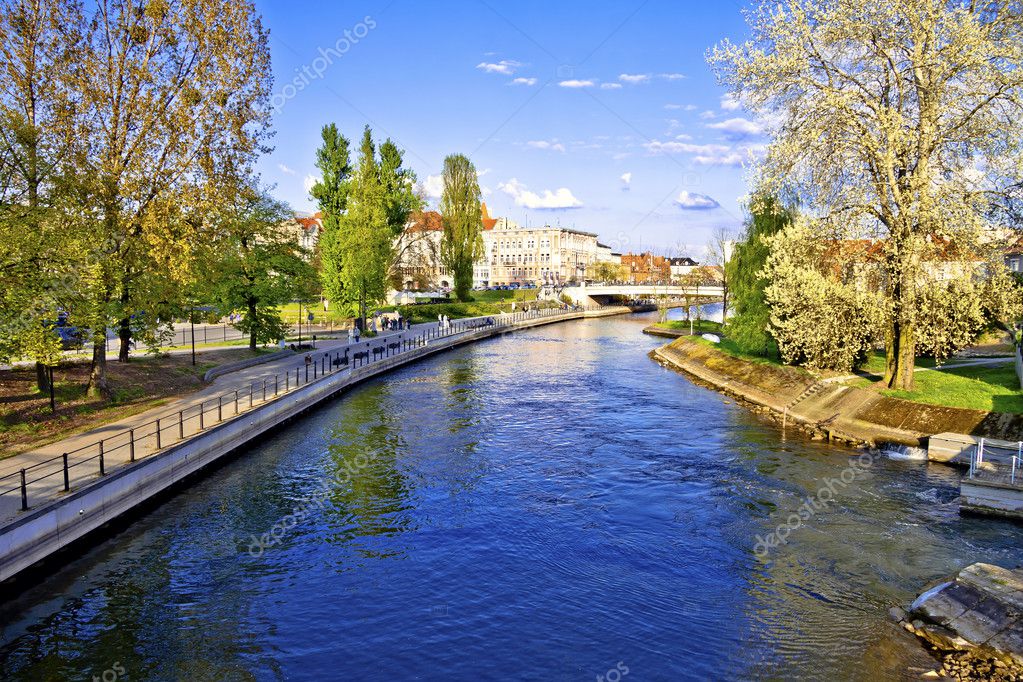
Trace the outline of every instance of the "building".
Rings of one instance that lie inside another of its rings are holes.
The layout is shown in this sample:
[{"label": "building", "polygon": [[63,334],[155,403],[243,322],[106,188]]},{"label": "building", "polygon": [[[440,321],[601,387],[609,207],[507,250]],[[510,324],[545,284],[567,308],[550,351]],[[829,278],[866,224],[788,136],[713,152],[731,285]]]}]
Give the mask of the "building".
[{"label": "building", "polygon": [[674,257],[669,259],[670,278],[674,282],[691,273],[701,265],[697,262],[689,257]]},{"label": "building", "polygon": [[[484,256],[473,265],[474,286],[478,288],[510,284],[559,285],[584,279],[588,268],[599,262],[618,262],[610,247],[598,243],[596,234],[558,226],[524,227],[505,217],[492,218],[485,203],[481,205],[483,229],[482,234]],[[407,288],[447,288],[453,286],[453,279],[439,262],[440,244],[443,233],[442,219],[438,213],[430,211],[416,215],[402,239],[409,242],[399,254],[400,279]]]},{"label": "building", "polygon": [[311,259],[315,251],[323,225],[322,213],[318,212],[310,216],[297,215],[292,219],[284,222],[281,226],[282,231],[287,235],[304,250],[304,256],[307,260]]},{"label": "building", "polygon": [[640,254],[629,253],[621,256],[621,265],[624,266],[624,272],[630,284],[666,284],[670,282],[672,277],[670,260],[664,257],[654,255],[650,252],[644,252]]},{"label": "building", "polygon": [[492,229],[485,229],[483,234],[485,258],[478,266],[479,276],[474,283],[477,287],[514,284],[559,285],[584,279],[587,268],[603,259],[612,259],[610,247],[599,248],[596,234],[558,226],[524,227],[506,218],[497,218]]}]

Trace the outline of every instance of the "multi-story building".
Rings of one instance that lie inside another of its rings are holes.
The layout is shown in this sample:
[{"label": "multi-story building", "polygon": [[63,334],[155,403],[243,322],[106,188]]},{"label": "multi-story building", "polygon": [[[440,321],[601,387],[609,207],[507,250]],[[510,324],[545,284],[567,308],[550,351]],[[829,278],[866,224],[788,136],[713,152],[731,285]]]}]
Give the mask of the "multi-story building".
[{"label": "multi-story building", "polygon": [[662,256],[656,256],[649,252],[638,254],[629,253],[621,256],[621,263],[624,268],[624,272],[630,283],[638,284],[643,283],[650,283],[665,284],[671,282],[671,265],[669,259]]},{"label": "multi-story building", "polygon": [[675,257],[669,259],[671,280],[676,281],[692,272],[701,265],[690,257]]},{"label": "multi-story building", "polygon": [[[474,264],[474,287],[516,284],[561,284],[585,278],[587,269],[598,261],[617,262],[616,257],[607,246],[598,243],[596,234],[557,226],[524,227],[506,218],[492,218],[483,203],[483,257]],[[430,245],[408,250],[408,257],[401,257],[402,282],[406,285],[422,287],[421,279],[428,279],[436,288],[453,286],[453,280],[436,258],[431,259],[429,254],[439,254],[443,231],[441,217],[435,212],[425,212],[414,219],[407,230],[420,240],[425,239]]]},{"label": "multi-story building", "polygon": [[295,241],[303,250],[307,259],[311,258],[315,251],[318,242],[320,230],[322,229],[322,213],[318,212],[309,216],[297,215],[291,220],[284,222],[281,227],[283,231]]}]

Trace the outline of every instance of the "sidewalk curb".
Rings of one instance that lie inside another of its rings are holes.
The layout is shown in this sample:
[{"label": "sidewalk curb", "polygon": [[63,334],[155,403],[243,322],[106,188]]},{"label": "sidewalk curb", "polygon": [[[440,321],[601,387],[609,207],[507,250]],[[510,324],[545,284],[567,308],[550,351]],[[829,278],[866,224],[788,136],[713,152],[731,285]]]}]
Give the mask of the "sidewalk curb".
[{"label": "sidewalk curb", "polygon": [[220,376],[243,369],[291,356],[296,354],[296,352],[288,349],[273,353],[248,359],[220,365],[209,370],[203,375],[203,382],[207,383]]}]

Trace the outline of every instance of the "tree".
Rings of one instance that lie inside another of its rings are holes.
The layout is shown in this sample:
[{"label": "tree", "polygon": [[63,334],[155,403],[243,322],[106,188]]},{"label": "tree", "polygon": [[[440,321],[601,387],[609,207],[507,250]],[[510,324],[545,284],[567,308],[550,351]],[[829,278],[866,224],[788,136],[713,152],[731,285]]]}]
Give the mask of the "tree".
[{"label": "tree", "polygon": [[0,280],[3,286],[0,308],[4,322],[0,331],[0,356],[7,360],[26,357],[36,361],[37,387],[42,391],[49,390],[46,366],[54,364],[60,345],[52,326],[61,304],[68,305],[72,291],[64,284],[70,281],[60,274],[74,272],[69,260],[77,252],[72,233],[60,220],[56,205],[64,198],[60,175],[76,136],[77,127],[69,76],[79,9],[72,3],[55,0],[6,0],[0,3],[0,182]]},{"label": "tree", "polygon": [[950,3],[940,0],[786,0],[765,3],[750,15],[752,39],[740,46],[725,42],[708,55],[720,78],[743,104],[770,122],[776,136],[759,171],[762,190],[772,192],[787,186],[809,210],[838,231],[857,237],[879,237],[883,245],[882,288],[887,310],[885,383],[892,388],[911,390],[919,332],[923,259],[933,239],[950,240],[962,254],[972,252],[995,222],[1023,193],[1023,114],[1023,23],[1016,3]]},{"label": "tree", "polygon": [[387,274],[393,259],[393,232],[388,220],[386,191],[382,181],[370,128],[365,127],[358,164],[351,178],[346,213],[341,218],[333,252],[322,252],[326,270],[328,257],[335,262],[330,266],[337,273],[336,290],[329,295],[336,295],[342,310],[357,316],[365,327],[367,305],[384,300],[387,290]]},{"label": "tree", "polygon": [[241,321],[234,326],[249,334],[249,348],[255,351],[257,344],[273,343],[286,337],[288,325],[282,320],[278,306],[305,295],[315,277],[315,273],[305,259],[306,255],[292,237],[281,228],[294,217],[288,205],[275,199],[264,190],[244,188],[234,201],[223,209],[217,224],[217,238],[211,242],[215,270],[209,275],[214,283],[212,296],[221,315],[238,312],[242,314]]},{"label": "tree", "polygon": [[720,284],[722,288],[722,323],[726,322],[729,308],[729,275],[726,266],[731,257],[735,244],[734,236],[728,228],[721,227],[715,230],[707,246],[707,251],[709,264],[720,267]]},{"label": "tree", "polygon": [[811,369],[847,371],[863,364],[881,333],[884,317],[884,305],[879,295],[853,281],[845,283],[834,272],[841,269],[833,254],[828,252],[828,244],[817,236],[816,228],[807,218],[800,218],[777,234],[763,238],[769,253],[763,275],[769,283],[764,290],[764,296],[770,310],[771,335],[777,342],[782,359],[787,363],[802,365]]},{"label": "tree", "polygon": [[777,199],[768,195],[755,195],[750,206],[751,212],[742,238],[735,246],[731,257],[724,267],[732,295],[733,315],[727,323],[727,335],[745,353],[763,356],[774,355],[778,348],[770,334],[770,312],[764,293],[769,282],[763,273],[769,254],[769,247],[765,239],[779,232],[794,219],[794,211],[784,208]]},{"label": "tree", "polygon": [[599,282],[616,282],[625,279],[626,275],[623,267],[620,263],[616,263],[604,261],[598,261],[590,266],[589,273],[592,279]]},{"label": "tree", "polygon": [[349,140],[341,135],[334,122],[324,126],[321,132],[322,144],[316,153],[316,165],[322,176],[314,185],[311,193],[322,213],[323,229],[319,242],[320,275],[325,296],[332,301],[341,301],[344,280],[340,271],[342,259],[340,251],[340,225],[347,207],[350,190],[352,169],[350,161]]},{"label": "tree", "polygon": [[467,157],[458,154],[449,156],[444,160],[443,175],[443,190],[440,207],[443,218],[443,235],[441,245],[442,263],[453,274],[455,293],[459,301],[469,301],[473,278],[473,267],[476,261],[483,256],[481,198],[476,169]]},{"label": "tree", "polygon": [[121,341],[120,359],[126,360],[134,325],[155,326],[157,318],[153,311],[168,303],[165,296],[181,289],[175,285],[186,280],[196,245],[202,242],[202,214],[218,205],[221,189],[248,175],[255,156],[264,150],[271,112],[268,102],[271,75],[267,34],[251,1],[223,3],[212,0],[163,0],[140,5],[119,0],[98,0],[95,11],[81,23],[82,40],[77,43],[73,86],[78,90],[84,130],[80,154],[72,161],[80,171],[75,179],[82,205],[93,216],[91,242],[114,244],[113,252],[97,265],[91,307],[94,351],[89,393],[106,393],[106,328],[116,324]]}]

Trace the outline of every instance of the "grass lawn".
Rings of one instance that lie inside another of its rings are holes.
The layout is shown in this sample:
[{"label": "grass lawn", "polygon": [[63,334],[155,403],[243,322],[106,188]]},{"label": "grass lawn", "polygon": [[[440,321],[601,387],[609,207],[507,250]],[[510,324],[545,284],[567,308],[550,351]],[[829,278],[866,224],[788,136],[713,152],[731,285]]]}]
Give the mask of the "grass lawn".
[{"label": "grass lawn", "polygon": [[[915,373],[915,390],[905,391],[884,389],[880,391],[883,395],[930,404],[989,411],[1012,413],[1023,413],[1023,394],[1020,390],[1014,366],[1011,362],[992,366],[967,366],[955,368],[919,371]],[[862,377],[849,381],[849,385],[864,388],[877,386],[870,378]]]},{"label": "grass lawn", "polygon": [[[718,322],[707,320],[700,320],[693,323],[693,328],[696,334],[709,333],[720,334],[722,329],[722,324]],[[690,329],[690,322],[685,320],[669,320],[669,321],[657,323],[653,326],[661,328],[688,332]]]},{"label": "grass lawn", "polygon": [[[779,358],[773,357],[768,357],[752,354],[742,351],[735,342],[726,337],[721,339],[720,343],[714,343],[706,340],[700,337],[693,337],[692,342],[703,344],[716,349],[728,355],[754,363],[772,365],[780,367],[791,367],[788,365],[784,365]],[[805,372],[802,368],[794,367],[792,368]]]},{"label": "grass lawn", "polygon": [[0,458],[16,454],[145,410],[165,404],[168,399],[190,393],[202,387],[202,375],[217,365],[256,356],[246,348],[233,348],[206,352],[197,358],[197,364],[192,367],[190,354],[134,357],[128,364],[109,360],[107,365],[111,396],[106,399],[88,398],[85,394],[90,368],[88,361],[66,363],[55,370],[56,415],[50,413],[48,396],[36,391],[34,368],[22,367],[0,371]]}]

